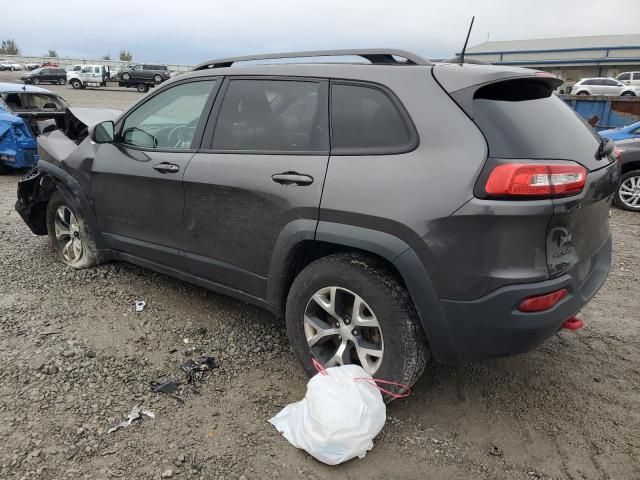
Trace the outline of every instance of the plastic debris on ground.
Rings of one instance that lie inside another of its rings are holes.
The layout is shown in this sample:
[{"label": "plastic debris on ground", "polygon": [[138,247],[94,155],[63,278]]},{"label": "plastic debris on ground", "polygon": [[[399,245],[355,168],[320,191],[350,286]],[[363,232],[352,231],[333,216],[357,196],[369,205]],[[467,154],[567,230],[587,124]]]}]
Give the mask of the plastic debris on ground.
[{"label": "plastic debris on ground", "polygon": [[127,419],[107,431],[107,433],[111,433],[121,428],[125,428],[129,426],[133,422],[136,420],[141,419],[145,416],[152,418],[155,418],[155,414],[151,411],[139,406],[135,406],[128,415]]},{"label": "plastic debris on ground", "polygon": [[386,419],[386,408],[381,392],[374,384],[374,379],[358,365],[346,365],[324,369],[309,380],[305,399],[288,405],[269,421],[294,446],[304,450],[321,462],[331,465],[336,465],[356,457],[364,457],[367,451],[373,448],[373,440],[384,426]]},{"label": "plastic debris on ground", "polygon": [[186,374],[188,383],[201,382],[204,372],[217,367],[217,363],[214,357],[208,356],[203,356],[198,358],[185,361],[180,367]]},{"label": "plastic debris on ground", "polygon": [[146,304],[145,301],[136,301],[135,304],[135,311],[137,312],[141,312],[143,311]]},{"label": "plastic debris on ground", "polygon": [[173,398],[179,402],[183,402],[183,399],[179,395],[174,392],[178,391],[180,384],[176,382],[170,381],[159,380],[151,383],[151,388],[154,393],[160,393],[165,394]]}]

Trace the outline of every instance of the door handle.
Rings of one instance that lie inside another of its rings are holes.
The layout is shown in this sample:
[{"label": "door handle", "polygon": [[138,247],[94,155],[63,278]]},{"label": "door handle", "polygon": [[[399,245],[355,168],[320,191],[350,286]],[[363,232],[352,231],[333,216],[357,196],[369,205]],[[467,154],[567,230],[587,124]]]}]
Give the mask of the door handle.
[{"label": "door handle", "polygon": [[285,185],[310,185],[313,181],[313,177],[307,175],[289,171],[278,174],[275,174],[271,177],[274,182],[279,183]]},{"label": "door handle", "polygon": [[178,165],[164,162],[153,166],[153,168],[161,173],[173,173],[177,172],[181,169]]}]

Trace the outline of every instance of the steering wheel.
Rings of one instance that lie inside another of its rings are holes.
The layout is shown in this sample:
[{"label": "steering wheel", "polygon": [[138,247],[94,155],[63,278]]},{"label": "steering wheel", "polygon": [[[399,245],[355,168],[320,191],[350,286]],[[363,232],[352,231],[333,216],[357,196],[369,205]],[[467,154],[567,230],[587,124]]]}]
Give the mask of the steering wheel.
[{"label": "steering wheel", "polygon": [[195,130],[195,127],[189,126],[181,126],[183,125],[172,128],[167,135],[167,145],[177,149],[185,148],[189,148],[191,144]]}]

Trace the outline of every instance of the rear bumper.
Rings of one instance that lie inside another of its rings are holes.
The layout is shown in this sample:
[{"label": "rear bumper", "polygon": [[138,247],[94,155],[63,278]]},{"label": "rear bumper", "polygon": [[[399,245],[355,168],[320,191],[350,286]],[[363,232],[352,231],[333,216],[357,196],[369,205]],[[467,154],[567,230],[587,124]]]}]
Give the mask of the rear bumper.
[{"label": "rear bumper", "polygon": [[[505,286],[477,300],[467,301],[440,300],[446,322],[449,329],[449,348],[455,351],[442,352],[449,363],[506,356],[528,351],[538,346],[560,329],[563,322],[577,313],[595,294],[604,282],[607,276],[611,262],[612,241],[611,236],[596,254],[588,260],[574,266],[570,271],[555,279],[532,283]],[[523,299],[530,296],[545,294],[566,287],[570,294],[551,309],[543,312],[529,313],[520,312],[517,307]]]}]

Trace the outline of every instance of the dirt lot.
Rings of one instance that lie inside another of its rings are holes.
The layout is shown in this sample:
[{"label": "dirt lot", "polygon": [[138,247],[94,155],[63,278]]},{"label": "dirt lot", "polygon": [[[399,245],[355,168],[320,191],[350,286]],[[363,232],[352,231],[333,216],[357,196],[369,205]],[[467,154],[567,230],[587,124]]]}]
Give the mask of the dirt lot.
[{"label": "dirt lot", "polygon": [[[75,271],[55,262],[45,238],[33,236],[13,209],[18,175],[0,176],[0,479],[156,479],[170,470],[172,478],[292,478],[567,479],[640,479],[640,215],[613,210],[614,264],[604,287],[581,315],[587,327],[576,333],[561,332],[536,351],[516,357],[458,367],[430,364],[414,395],[389,406],[387,424],[366,458],[329,468],[288,444],[266,421],[288,403],[304,396],[306,380],[288,347],[281,321],[264,311],[170,278],[121,263],[110,263],[91,270]],[[220,367],[207,374],[197,388],[184,384],[178,392],[185,402],[151,392],[149,383],[161,378],[185,379],[178,365],[199,352],[216,356]],[[55,86],[75,105],[124,107],[139,95],[129,91],[77,91]],[[107,430],[125,418],[135,404],[152,410],[156,416],[110,434]],[[148,303],[143,313],[134,313],[134,301],[143,299]]]}]

